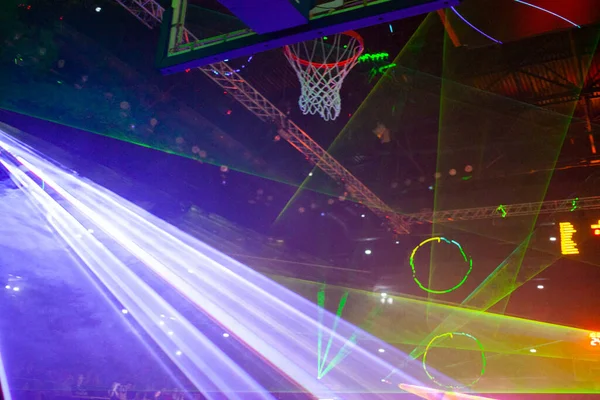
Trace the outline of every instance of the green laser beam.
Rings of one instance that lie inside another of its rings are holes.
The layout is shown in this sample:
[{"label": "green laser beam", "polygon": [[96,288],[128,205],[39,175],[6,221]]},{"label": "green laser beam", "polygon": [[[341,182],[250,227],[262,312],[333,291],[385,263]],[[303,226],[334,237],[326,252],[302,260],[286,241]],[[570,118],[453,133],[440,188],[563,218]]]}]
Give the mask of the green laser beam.
[{"label": "green laser beam", "polygon": [[[180,152],[164,146],[157,146],[142,142],[126,136],[114,133],[109,133],[92,130],[79,126],[54,119],[28,113],[15,109],[7,107],[3,105],[0,109],[6,111],[45,121],[75,129],[85,132],[117,140],[164,153],[181,157],[219,167],[224,164],[192,156],[191,154]],[[298,188],[299,184],[288,181],[282,179],[258,174],[247,170],[241,169],[235,166],[229,166],[229,170],[279,183],[288,186]],[[317,193],[329,196],[334,196],[337,194],[312,188],[306,189]]]},{"label": "green laser beam", "polygon": [[[515,284],[519,276],[524,257],[529,245],[529,239],[535,228],[539,212],[531,220],[531,224],[529,229],[530,233],[523,243],[526,244],[515,261],[511,263],[507,263],[503,265],[493,273],[495,277],[503,277],[509,283],[504,285],[503,294],[500,298],[505,298],[508,303],[508,297],[515,289]],[[572,120],[572,116],[575,109],[575,102],[571,108],[571,112],[566,116],[564,124],[562,128],[562,135],[558,136],[556,143],[553,143],[554,155],[551,163],[552,167],[548,174],[545,186],[539,196],[542,200],[545,196],[549,187],[553,171],[555,167],[566,136],[567,132]],[[410,355],[417,356],[422,354],[422,349],[415,349]],[[480,291],[482,287],[487,289],[485,283],[475,290]],[[438,140],[438,144],[441,139],[442,132],[440,130]],[[505,212],[505,209],[498,207],[500,212]],[[446,56],[444,57],[444,66],[447,62]],[[433,208],[437,211],[437,203]],[[599,41],[596,38],[596,47]],[[434,274],[430,273],[430,279]],[[444,90],[444,84],[441,89]],[[588,64],[587,68],[589,68],[589,59]],[[470,295],[467,300],[471,299]],[[446,97],[442,95],[442,99]],[[440,164],[438,157],[438,165]],[[503,213],[503,217],[506,215]]]},{"label": "green laser beam", "polygon": [[[342,294],[339,302],[334,321],[324,354],[318,357],[320,360],[318,368],[319,374],[319,378],[322,377],[322,372],[329,353],[331,347],[333,342],[333,338],[337,330],[341,317],[343,310],[346,305],[349,292],[347,291]],[[323,288],[323,303],[324,305],[325,294]],[[321,344],[319,344],[318,348],[321,349]],[[318,331],[321,332],[322,330]]]},{"label": "green laser beam", "polygon": [[[575,111],[576,105],[575,102],[571,105],[571,109],[565,125],[563,128],[563,134],[559,141],[553,162],[552,163],[552,168],[548,175],[547,183],[541,196],[540,199],[545,199],[553,174],[555,168],[559,158],[560,153],[567,135],[569,127],[572,121],[572,117]],[[505,296],[510,296],[510,293],[514,292],[515,283],[518,278],[525,255],[525,251],[527,251],[529,247],[529,243],[535,229],[535,226],[539,217],[539,210],[531,222],[530,233],[526,239],[527,245],[523,253],[520,258],[518,265],[519,266],[512,280],[512,290]],[[592,61],[591,58],[587,60],[587,66],[582,66],[582,70],[586,70],[585,74],[586,76]],[[594,54],[600,40],[600,33],[596,34],[594,49]],[[583,89],[584,82],[582,79],[578,88],[580,94]],[[502,273],[500,270],[498,273]]]},{"label": "green laser beam", "polygon": [[[321,377],[325,376],[331,370],[342,362],[351,352],[352,346],[358,344],[358,330],[356,330],[345,343],[325,369],[322,372]],[[372,310],[366,318],[364,323],[359,326],[359,328],[366,331],[369,330],[373,323],[375,318],[380,314],[382,309],[381,304],[377,305],[379,306],[373,308]]]},{"label": "green laser beam", "polygon": [[[503,321],[508,324],[534,324],[540,328],[540,332],[545,332],[549,329],[558,329],[568,338],[570,334],[577,333],[587,335],[591,330],[528,319],[522,317],[486,312],[468,305],[451,303],[438,300],[430,301],[422,297],[407,294],[397,295],[387,295],[394,300],[393,307],[386,307],[385,317],[392,322],[396,321],[399,315],[405,314],[408,307],[412,316],[419,319],[425,318],[422,309],[431,302],[439,313],[449,314],[453,312],[461,312],[467,315],[479,316],[484,319]],[[348,306],[345,312],[345,320],[359,326],[353,318],[352,310],[357,309],[364,311],[364,307],[368,307],[367,315],[374,312],[370,304],[378,303],[381,297],[380,293],[355,288],[336,285],[327,285],[327,290],[334,294],[348,292],[356,301],[347,304],[353,304],[355,308]],[[276,281],[300,294],[305,294],[311,297],[323,289],[323,283],[285,276],[271,275]],[[507,332],[515,331],[512,327],[506,326]],[[388,324],[389,329],[396,327],[395,323]],[[528,328],[524,327],[518,331],[527,332]],[[379,326],[374,320],[370,326]],[[412,328],[414,324],[410,323],[405,327]],[[512,332],[517,335],[521,332]],[[384,316],[379,312],[378,316]],[[361,319],[365,319],[363,314]]]},{"label": "green laser beam", "polygon": [[[327,150],[330,155],[334,150],[341,139],[345,136],[353,122],[364,112],[365,106],[373,96],[377,92],[384,88],[387,81],[386,77],[392,69],[388,69],[384,75],[377,83],[358,107],[344,127],[336,137]],[[425,18],[393,61],[393,64],[400,65],[400,59],[409,51],[420,51],[422,44],[423,31],[429,28],[433,19],[430,12]],[[298,197],[300,192],[305,189],[312,176],[316,173],[319,167],[314,167],[311,174],[300,184],[297,191],[283,208],[276,220],[277,222],[291,206],[291,205]],[[417,43],[418,38],[421,42]]]},{"label": "green laser beam", "polygon": [[[348,291],[353,299],[344,309],[344,320],[358,326],[362,325],[365,330],[403,351],[406,347],[422,340],[430,331],[424,313],[428,308],[432,314],[432,321],[444,320],[451,315],[455,325],[450,327],[450,331],[455,331],[454,326],[463,326],[462,332],[468,332],[482,341],[488,355],[506,355],[502,358],[504,366],[495,364],[490,373],[495,370],[495,376],[486,376],[486,382],[490,382],[489,378],[504,378],[506,373],[514,368],[510,364],[523,364],[536,373],[532,378],[530,384],[538,381],[553,365],[572,364],[574,359],[582,362],[595,359],[579,350],[584,346],[589,346],[589,330],[482,311],[476,309],[440,302],[429,302],[423,298],[417,298],[410,296],[391,296],[394,300],[394,306],[385,307],[386,312],[378,315],[368,324],[364,322],[375,313],[371,305],[381,299],[378,293],[336,286],[328,286],[327,291],[332,295],[341,294]],[[291,290],[305,297],[322,289],[322,284],[314,282],[282,277],[274,279]],[[360,345],[360,334],[352,335],[345,344],[344,348],[322,372],[330,371],[335,366],[354,349],[355,343]],[[435,343],[435,348],[472,351],[472,345],[468,342],[451,342]],[[443,367],[453,366],[457,358],[443,360]],[[498,386],[490,385],[483,387],[488,390],[498,390]],[[531,353],[529,349],[537,349],[537,353]],[[496,326],[500,326],[500,332],[496,332]]]},{"label": "green laser beam", "polygon": [[[445,79],[441,79],[439,110],[438,129],[437,146],[436,171],[441,171],[441,163],[442,151],[445,144],[443,140],[444,136],[442,134],[442,126],[445,117],[444,98],[446,94],[446,83]],[[446,61],[446,55],[449,42],[449,36],[447,30],[443,29],[442,67],[442,77],[446,76],[445,72],[447,68]],[[430,260],[428,280],[428,287],[433,287],[433,281],[435,273],[435,261],[436,251],[433,246],[430,249]],[[434,187],[434,192],[433,209],[435,213],[439,208],[439,194],[441,190],[441,185],[436,184]],[[431,227],[431,237],[440,236],[441,233],[438,229],[437,223],[434,220]],[[434,293],[427,292],[427,298],[431,299]],[[446,14],[446,19],[448,18],[448,14]],[[447,9],[445,12],[448,13]]]},{"label": "green laser beam", "polygon": [[318,315],[318,324],[317,347],[318,362],[317,367],[317,376],[321,376],[322,352],[322,346],[323,328],[322,330],[324,316],[325,298],[325,285],[322,286],[317,295]]}]

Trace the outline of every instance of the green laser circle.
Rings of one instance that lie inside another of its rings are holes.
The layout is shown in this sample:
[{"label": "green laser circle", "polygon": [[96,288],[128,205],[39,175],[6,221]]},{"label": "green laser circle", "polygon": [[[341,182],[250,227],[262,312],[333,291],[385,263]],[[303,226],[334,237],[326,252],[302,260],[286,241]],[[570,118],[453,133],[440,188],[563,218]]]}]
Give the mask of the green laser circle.
[{"label": "green laser circle", "polygon": [[[470,334],[462,332],[449,332],[442,334],[438,335],[431,339],[427,346],[423,355],[423,368],[426,374],[430,380],[439,386],[444,388],[451,389],[461,389],[474,386],[481,378],[485,374],[486,366],[486,360],[484,348],[481,342],[477,338]],[[429,350],[432,344],[437,340],[447,336],[451,337],[452,339],[454,335],[459,336],[464,336],[473,339],[479,348],[481,353],[482,365],[480,373],[478,377],[468,384],[460,385],[446,385],[440,382],[432,375],[430,373],[427,368],[426,358]]]},{"label": "green laser circle", "polygon": [[[450,240],[443,237],[433,237],[428,239],[427,239],[422,242],[414,248],[409,258],[409,262],[412,270],[413,279],[421,289],[429,293],[436,294],[443,294],[451,292],[457,289],[465,283],[472,270],[473,265],[472,258],[468,257],[459,243],[453,240]],[[452,288],[443,290],[437,290],[431,289],[423,285],[419,280],[416,275],[416,270],[414,262],[414,257],[417,251],[424,245],[435,240],[439,243],[443,241],[446,243],[455,245],[459,250],[462,256],[465,261],[469,266],[468,270],[460,282]]]}]

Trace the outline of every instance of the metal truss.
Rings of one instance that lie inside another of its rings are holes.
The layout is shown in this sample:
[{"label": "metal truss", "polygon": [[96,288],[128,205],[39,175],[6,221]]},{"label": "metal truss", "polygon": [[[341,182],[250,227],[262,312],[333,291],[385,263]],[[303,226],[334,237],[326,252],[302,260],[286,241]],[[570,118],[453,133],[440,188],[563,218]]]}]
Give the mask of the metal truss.
[{"label": "metal truss", "polygon": [[[395,234],[409,234],[409,226],[406,222],[404,217],[396,213],[328,153],[305,132],[243,78],[224,62],[220,62],[198,68],[237,100],[245,107],[263,121],[276,124],[280,135],[285,139],[311,162],[336,181],[342,183],[352,199],[364,205],[374,213],[385,220]],[[128,0],[127,4],[134,4],[138,6],[134,10],[123,4],[124,0],[115,0],[141,21],[161,18],[164,10],[153,0]],[[144,5],[151,4],[160,8],[141,7],[142,2]],[[138,14],[143,12],[150,14],[143,19]],[[157,10],[155,14],[151,14],[151,10]],[[187,35],[183,35],[185,40]]]},{"label": "metal truss", "polygon": [[153,0],[114,0],[128,11],[141,22],[149,28],[152,29],[155,27],[159,26],[162,20],[164,9],[157,1]]},{"label": "metal truss", "polygon": [[297,125],[231,68],[225,63],[221,62],[198,68],[215,82],[223,88],[250,111],[263,121],[275,124],[281,137],[285,139],[311,162],[333,179],[343,184],[353,199],[364,205],[378,216],[386,220],[396,234],[404,234],[409,233],[408,224],[404,223],[404,218],[397,214],[355,177],[324,149]]},{"label": "metal truss", "polygon": [[590,197],[547,201],[498,206],[452,210],[420,213],[405,215],[403,217],[405,224],[424,223],[443,223],[472,220],[490,219],[542,214],[549,214],[579,210],[591,210],[600,209],[600,196],[595,197]]}]

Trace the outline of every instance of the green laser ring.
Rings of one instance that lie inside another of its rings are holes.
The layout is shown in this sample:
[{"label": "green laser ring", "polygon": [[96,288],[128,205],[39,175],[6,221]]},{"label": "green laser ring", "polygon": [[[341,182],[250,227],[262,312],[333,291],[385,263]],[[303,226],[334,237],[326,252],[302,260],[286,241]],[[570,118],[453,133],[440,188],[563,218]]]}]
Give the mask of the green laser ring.
[{"label": "green laser ring", "polygon": [[[470,334],[462,332],[448,332],[443,334],[438,335],[431,339],[431,340],[427,346],[423,355],[423,368],[430,380],[439,386],[444,388],[451,389],[461,389],[474,386],[481,378],[485,374],[486,364],[485,350],[481,342],[477,338]],[[462,385],[446,385],[440,382],[432,375],[430,373],[427,368],[426,359],[429,350],[433,343],[441,338],[449,336],[452,339],[454,335],[458,336],[462,336],[470,338],[475,341],[480,350],[481,354],[482,365],[480,373],[478,377],[468,384]]]},{"label": "green laser ring", "polygon": [[[436,294],[443,294],[451,292],[457,289],[465,283],[472,270],[473,265],[472,258],[468,257],[459,243],[453,240],[450,240],[443,237],[433,237],[423,241],[419,245],[414,248],[410,256],[409,261],[412,271],[413,279],[421,289],[429,293]],[[460,282],[452,288],[443,290],[435,290],[424,286],[419,280],[416,275],[416,270],[414,262],[414,257],[417,251],[425,244],[433,241],[437,241],[439,243],[443,241],[448,244],[452,244],[456,246],[459,250],[462,256],[465,261],[469,266],[468,270]]]}]

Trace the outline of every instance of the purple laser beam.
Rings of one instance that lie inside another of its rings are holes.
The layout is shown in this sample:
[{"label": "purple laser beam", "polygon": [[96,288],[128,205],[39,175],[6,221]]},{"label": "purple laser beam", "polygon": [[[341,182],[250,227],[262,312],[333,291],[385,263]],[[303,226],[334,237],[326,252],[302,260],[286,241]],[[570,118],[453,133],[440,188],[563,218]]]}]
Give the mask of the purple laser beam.
[{"label": "purple laser beam", "polygon": [[499,40],[498,40],[487,34],[468,21],[468,20],[459,13],[453,5],[451,9],[459,18],[474,30],[495,43],[501,44],[503,43]]},{"label": "purple laser beam", "polygon": [[[132,205],[107,190],[72,176],[16,144],[10,151],[27,159],[33,171],[104,231],[207,313],[291,378],[319,397],[328,396],[334,387],[364,391],[376,390],[376,384],[393,366],[375,354],[370,348],[386,348],[386,356],[391,356],[396,360],[406,358],[405,354],[361,330],[360,335],[365,341],[362,346],[354,345],[352,353],[321,381],[313,371],[316,359],[317,306],[269,279]],[[335,346],[343,346],[350,335],[358,329],[343,320],[337,332],[326,329],[335,339]],[[403,371],[398,373],[404,382],[418,383],[419,379]],[[326,326],[332,326],[334,315],[328,312]],[[369,365],[369,371],[365,370],[364,365]]]},{"label": "purple laser beam", "polygon": [[561,19],[574,26],[578,28],[581,28],[581,26],[566,18],[556,13],[536,5],[520,0],[515,0],[515,2],[534,8],[547,13]]}]

